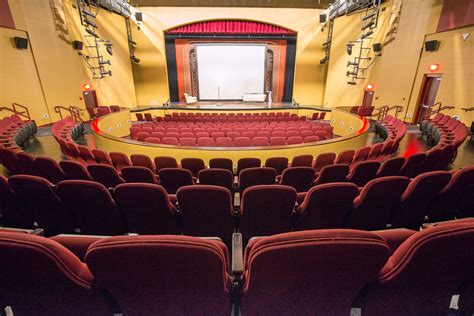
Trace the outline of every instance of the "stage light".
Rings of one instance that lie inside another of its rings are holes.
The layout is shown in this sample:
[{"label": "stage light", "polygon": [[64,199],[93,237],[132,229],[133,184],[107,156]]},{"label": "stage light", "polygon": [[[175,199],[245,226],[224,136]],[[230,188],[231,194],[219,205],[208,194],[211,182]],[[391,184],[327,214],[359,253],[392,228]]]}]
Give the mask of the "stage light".
[{"label": "stage light", "polygon": [[432,72],[438,71],[440,67],[440,65],[436,63],[434,63],[429,66],[429,70]]},{"label": "stage light", "polygon": [[371,83],[368,83],[366,87],[366,91],[374,91],[375,89],[375,85]]},{"label": "stage light", "polygon": [[92,86],[91,84],[87,82],[87,83],[82,84],[82,87],[83,91],[87,91],[92,90]]}]

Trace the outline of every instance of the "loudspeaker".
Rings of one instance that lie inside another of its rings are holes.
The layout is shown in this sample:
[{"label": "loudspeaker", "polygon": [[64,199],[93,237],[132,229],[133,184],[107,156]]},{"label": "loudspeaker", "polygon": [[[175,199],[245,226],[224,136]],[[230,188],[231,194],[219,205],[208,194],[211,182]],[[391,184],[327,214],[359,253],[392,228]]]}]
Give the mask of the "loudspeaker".
[{"label": "loudspeaker", "polygon": [[141,22],[142,20],[142,12],[135,12],[135,18],[137,22]]},{"label": "loudspeaker", "polygon": [[320,23],[325,23],[327,20],[327,15],[325,14],[320,14]]},{"label": "loudspeaker", "polygon": [[439,47],[440,43],[441,42],[437,40],[433,40],[431,41],[426,41],[425,44],[425,51],[436,51]]},{"label": "loudspeaker", "polygon": [[75,41],[72,42],[72,46],[75,50],[79,50],[79,51],[83,49],[83,42],[75,40]]},{"label": "loudspeaker", "polygon": [[27,38],[15,37],[14,36],[14,41],[16,48],[21,49],[27,49],[28,47],[28,40]]},{"label": "loudspeaker", "polygon": [[382,50],[382,44],[380,43],[377,43],[373,44],[373,51],[377,53],[380,53]]}]

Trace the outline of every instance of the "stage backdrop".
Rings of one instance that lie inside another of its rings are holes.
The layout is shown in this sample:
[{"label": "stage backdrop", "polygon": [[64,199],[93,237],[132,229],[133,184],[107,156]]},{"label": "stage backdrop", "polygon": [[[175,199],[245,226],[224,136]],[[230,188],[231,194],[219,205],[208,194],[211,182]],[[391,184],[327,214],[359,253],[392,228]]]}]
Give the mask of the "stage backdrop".
[{"label": "stage backdrop", "polygon": [[[270,24],[252,21],[230,20],[214,20],[204,22],[198,22],[173,28],[165,32],[165,39],[170,97],[171,102],[184,102],[184,93],[196,96],[201,100],[232,100],[241,99],[243,93],[263,93],[267,91],[272,91],[272,100],[279,102],[292,102],[296,46],[296,32]],[[220,52],[215,49],[213,53],[203,47],[221,47]],[[199,53],[200,49],[204,54],[204,59]],[[218,92],[217,85],[219,85],[219,96]]]}]

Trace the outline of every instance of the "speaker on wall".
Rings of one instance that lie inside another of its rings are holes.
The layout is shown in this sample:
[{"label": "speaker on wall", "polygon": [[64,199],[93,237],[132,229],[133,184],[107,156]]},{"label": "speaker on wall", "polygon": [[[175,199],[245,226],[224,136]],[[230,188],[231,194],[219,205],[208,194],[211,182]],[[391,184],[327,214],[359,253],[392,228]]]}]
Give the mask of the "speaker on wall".
[{"label": "speaker on wall", "polygon": [[26,38],[18,37],[14,37],[14,39],[15,47],[19,49],[27,49],[28,47],[28,39]]},{"label": "speaker on wall", "polygon": [[380,43],[377,43],[373,44],[373,51],[377,53],[380,53],[382,50],[382,44]]},{"label": "speaker on wall", "polygon": [[79,50],[79,51],[83,49],[83,42],[75,40],[75,41],[72,42],[72,46],[75,50]]},{"label": "speaker on wall", "polygon": [[327,15],[325,14],[320,14],[320,23],[325,23],[327,20]]},{"label": "speaker on wall", "polygon": [[433,40],[431,41],[426,41],[425,44],[425,51],[436,51],[439,47],[440,43],[441,42],[437,40]]},{"label": "speaker on wall", "polygon": [[135,18],[137,22],[141,22],[142,20],[142,12],[137,12],[139,11],[135,12]]}]

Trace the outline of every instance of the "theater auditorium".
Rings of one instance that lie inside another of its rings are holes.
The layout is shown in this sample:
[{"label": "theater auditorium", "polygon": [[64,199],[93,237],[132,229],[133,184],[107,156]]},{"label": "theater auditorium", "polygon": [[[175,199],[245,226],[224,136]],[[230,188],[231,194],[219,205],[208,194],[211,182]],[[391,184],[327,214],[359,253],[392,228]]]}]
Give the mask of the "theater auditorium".
[{"label": "theater auditorium", "polygon": [[38,315],[192,315],[445,316],[474,316],[474,0],[0,0],[0,316]]}]

